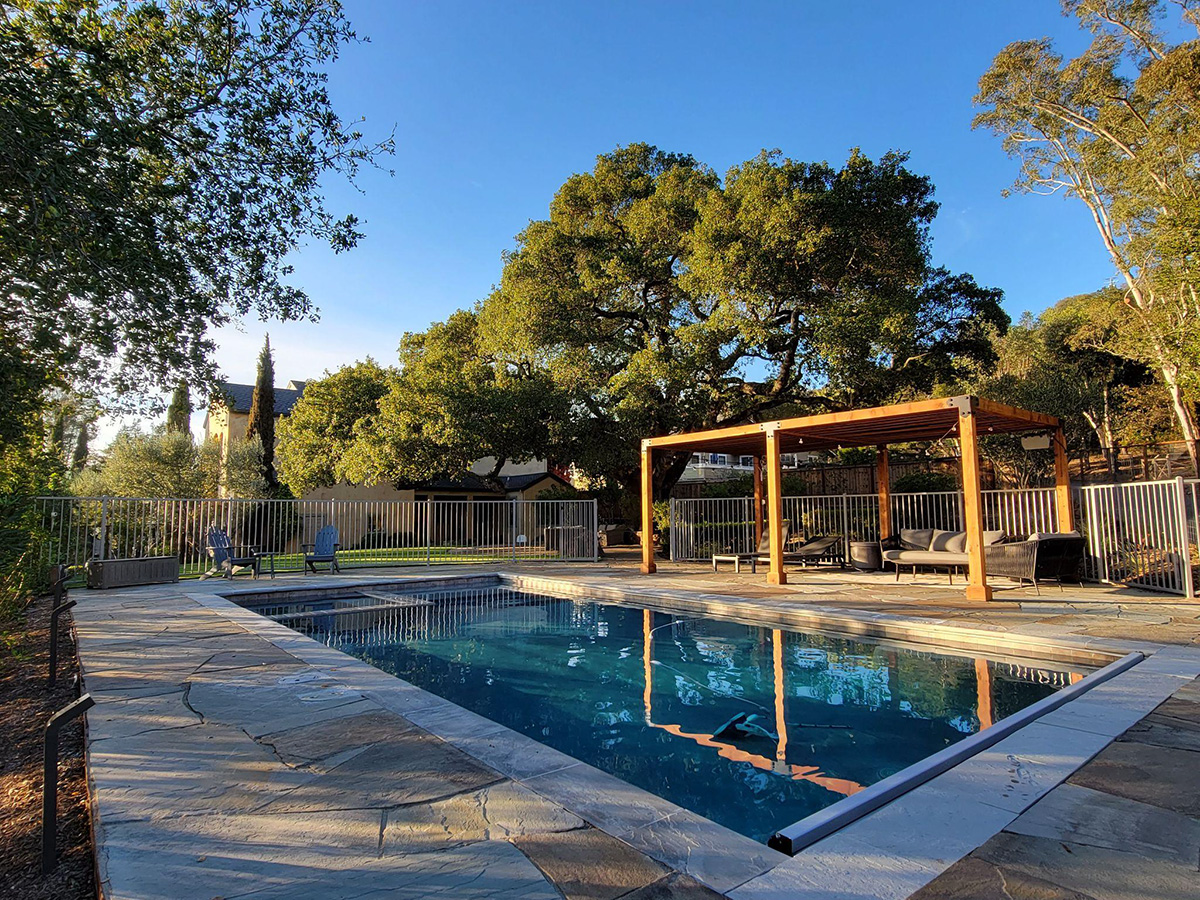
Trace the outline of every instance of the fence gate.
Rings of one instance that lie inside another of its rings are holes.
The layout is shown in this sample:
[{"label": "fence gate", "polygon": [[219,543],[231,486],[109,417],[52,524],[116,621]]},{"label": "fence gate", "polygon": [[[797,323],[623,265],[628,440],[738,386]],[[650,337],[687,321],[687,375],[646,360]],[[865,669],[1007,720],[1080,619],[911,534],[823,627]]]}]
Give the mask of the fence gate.
[{"label": "fence gate", "polygon": [[1200,496],[1200,481],[1178,478],[1172,480],[1084,487],[1080,489],[1079,526],[1089,542],[1084,574],[1092,580],[1129,585],[1194,597],[1196,584],[1193,566],[1200,553],[1200,519],[1197,515],[1197,501]]}]

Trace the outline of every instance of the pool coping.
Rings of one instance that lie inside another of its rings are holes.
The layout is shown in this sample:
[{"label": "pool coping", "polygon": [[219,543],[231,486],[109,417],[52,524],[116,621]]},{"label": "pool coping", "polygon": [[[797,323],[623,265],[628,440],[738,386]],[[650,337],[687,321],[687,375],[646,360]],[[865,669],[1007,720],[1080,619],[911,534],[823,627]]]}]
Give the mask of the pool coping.
[{"label": "pool coping", "polygon": [[[586,579],[498,572],[466,575],[414,575],[385,580],[341,578],[325,587],[272,587],[186,595],[306,662],[329,671],[345,684],[650,856],[675,867],[738,900],[845,894],[847,884],[862,884],[869,896],[904,898],[994,835],[1200,671],[1200,651],[1151,644],[991,631],[901,615],[808,606],[803,608],[677,589],[627,589]],[[432,583],[440,587],[503,585],[527,591],[652,607],[665,612],[701,615],[840,634],[1105,667],[1019,713],[781,831],[795,855],[772,852],[762,844],[299,633],[237,604],[252,595],[333,594],[358,586],[418,586]],[[880,825],[884,816],[906,820],[905,829]]]}]

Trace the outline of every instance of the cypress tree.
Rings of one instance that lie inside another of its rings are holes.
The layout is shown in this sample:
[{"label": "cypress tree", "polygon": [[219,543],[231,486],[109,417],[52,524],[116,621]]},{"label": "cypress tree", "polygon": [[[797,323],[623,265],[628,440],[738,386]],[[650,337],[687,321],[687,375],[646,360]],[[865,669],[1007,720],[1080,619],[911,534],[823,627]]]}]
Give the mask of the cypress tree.
[{"label": "cypress tree", "polygon": [[253,393],[247,428],[247,438],[259,437],[262,445],[262,468],[264,479],[269,489],[274,489],[278,484],[274,466],[275,422],[274,410],[275,405],[273,356],[272,357],[268,334],[258,360],[257,378]]},{"label": "cypress tree", "polygon": [[86,465],[89,454],[89,430],[87,422],[80,422],[75,444],[70,463],[70,472],[75,473],[82,471]]},{"label": "cypress tree", "polygon": [[167,411],[166,428],[167,433],[177,433],[190,435],[190,415],[192,411],[188,386],[185,380],[180,380],[174,390],[170,404]]}]

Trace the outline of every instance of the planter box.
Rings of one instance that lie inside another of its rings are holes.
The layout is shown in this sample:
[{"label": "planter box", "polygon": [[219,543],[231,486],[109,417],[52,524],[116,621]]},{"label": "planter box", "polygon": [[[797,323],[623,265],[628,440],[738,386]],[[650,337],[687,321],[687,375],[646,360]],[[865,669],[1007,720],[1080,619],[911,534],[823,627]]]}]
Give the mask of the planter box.
[{"label": "planter box", "polygon": [[174,583],[179,581],[179,562],[175,556],[149,557],[99,560],[93,559],[88,562],[87,582],[88,588],[105,589],[129,586],[166,583]]}]

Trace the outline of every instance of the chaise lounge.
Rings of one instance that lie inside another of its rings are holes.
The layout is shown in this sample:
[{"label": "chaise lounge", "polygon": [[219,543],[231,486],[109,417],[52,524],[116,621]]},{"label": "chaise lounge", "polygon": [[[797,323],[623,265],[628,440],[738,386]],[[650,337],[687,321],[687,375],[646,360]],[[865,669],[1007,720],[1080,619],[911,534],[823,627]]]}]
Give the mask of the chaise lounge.
[{"label": "chaise lounge", "polygon": [[[712,561],[714,573],[718,570],[718,562],[733,562],[735,572],[739,572],[742,564],[747,563],[751,565],[752,572],[756,572],[756,564],[758,559],[764,555],[770,554],[769,529],[764,528],[756,551],[751,553],[725,553],[713,554]],[[782,540],[786,544],[789,534],[790,520],[784,519],[781,524],[782,530]]]},{"label": "chaise lounge", "polygon": [[[838,550],[843,541],[841,535],[835,534],[813,538],[786,550],[783,555],[784,563],[798,563],[802,565],[816,564],[823,562],[836,563],[841,566],[845,566],[844,552]],[[766,552],[759,553],[751,563],[752,571],[756,571],[757,563],[770,564],[769,548]]]}]

